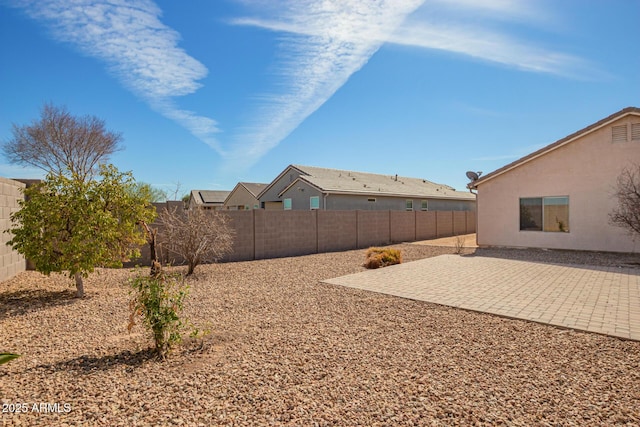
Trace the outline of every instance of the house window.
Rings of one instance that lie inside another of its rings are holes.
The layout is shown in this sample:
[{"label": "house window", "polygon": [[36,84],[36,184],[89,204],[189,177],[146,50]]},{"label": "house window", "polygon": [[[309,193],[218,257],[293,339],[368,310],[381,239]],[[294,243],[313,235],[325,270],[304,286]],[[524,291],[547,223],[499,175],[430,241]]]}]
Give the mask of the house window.
[{"label": "house window", "polygon": [[421,210],[423,211],[427,211],[428,209],[428,201],[426,200],[422,200],[421,203]]},{"label": "house window", "polygon": [[413,200],[406,200],[406,210],[408,211],[413,210]]},{"label": "house window", "polygon": [[520,230],[524,231],[565,232],[569,232],[569,197],[564,196],[552,197],[520,198]]},{"label": "house window", "polygon": [[319,209],[320,204],[319,203],[319,196],[311,196],[310,199],[310,209]]},{"label": "house window", "polygon": [[290,198],[285,198],[283,201],[283,209],[286,210],[291,210],[292,208],[292,199]]},{"label": "house window", "polygon": [[258,204],[254,204],[253,209],[259,209],[259,205]]}]

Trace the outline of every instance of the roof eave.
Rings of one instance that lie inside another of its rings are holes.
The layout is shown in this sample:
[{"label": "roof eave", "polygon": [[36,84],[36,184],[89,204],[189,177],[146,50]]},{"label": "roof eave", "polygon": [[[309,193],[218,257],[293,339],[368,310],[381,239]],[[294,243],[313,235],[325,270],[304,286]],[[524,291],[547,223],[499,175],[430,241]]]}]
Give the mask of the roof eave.
[{"label": "roof eave", "polygon": [[629,115],[635,115],[640,116],[640,108],[634,107],[627,107],[599,121],[561,139],[494,171],[467,185],[468,189],[477,189],[478,185],[482,184],[494,178],[510,171],[522,165],[534,160],[560,148],[574,141],[611,124],[616,121]]}]

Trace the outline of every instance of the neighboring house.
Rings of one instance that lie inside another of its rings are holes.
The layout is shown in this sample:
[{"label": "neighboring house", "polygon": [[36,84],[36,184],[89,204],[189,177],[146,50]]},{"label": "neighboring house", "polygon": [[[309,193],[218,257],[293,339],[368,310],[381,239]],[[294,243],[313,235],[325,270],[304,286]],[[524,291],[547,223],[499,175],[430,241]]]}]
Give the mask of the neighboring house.
[{"label": "neighboring house", "polygon": [[239,182],[229,194],[224,203],[224,208],[231,210],[241,210],[260,209],[260,203],[257,197],[260,192],[266,188],[269,184],[259,183],[255,183]]},{"label": "neighboring house", "polygon": [[624,168],[640,163],[640,108],[629,107],[503,167],[469,184],[469,188],[477,189],[477,241],[480,246],[528,247],[562,249],[621,252],[638,252],[640,245],[623,229],[609,224],[609,213],[618,205],[614,195],[617,179]]},{"label": "neighboring house", "polygon": [[295,165],[290,165],[257,196],[264,209],[305,210],[313,209],[330,210],[437,210],[456,211],[475,210],[475,195],[468,192],[455,191],[452,187],[417,178],[410,178],[393,175],[386,175]]},{"label": "neighboring house", "polygon": [[200,208],[201,209],[222,210],[225,200],[230,195],[230,191],[195,190],[192,190],[190,196],[188,205],[190,209]]}]

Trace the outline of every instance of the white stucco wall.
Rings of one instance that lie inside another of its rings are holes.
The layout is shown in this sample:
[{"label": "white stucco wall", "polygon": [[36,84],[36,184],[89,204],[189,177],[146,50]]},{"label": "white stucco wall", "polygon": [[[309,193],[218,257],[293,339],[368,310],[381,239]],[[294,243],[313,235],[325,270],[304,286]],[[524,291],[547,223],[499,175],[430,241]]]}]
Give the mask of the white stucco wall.
[{"label": "white stucco wall", "polygon": [[[612,126],[635,123],[640,123],[640,116],[633,113],[544,155],[478,185],[478,226],[477,237],[479,246],[539,247],[544,248],[621,252],[640,252],[640,238],[635,241],[623,229],[609,225],[609,214],[616,205],[616,200],[613,194],[617,178],[624,167],[640,163],[640,141],[630,141],[612,143]],[[519,231],[519,198],[524,197],[545,197],[549,196],[569,196],[569,232]]]}]

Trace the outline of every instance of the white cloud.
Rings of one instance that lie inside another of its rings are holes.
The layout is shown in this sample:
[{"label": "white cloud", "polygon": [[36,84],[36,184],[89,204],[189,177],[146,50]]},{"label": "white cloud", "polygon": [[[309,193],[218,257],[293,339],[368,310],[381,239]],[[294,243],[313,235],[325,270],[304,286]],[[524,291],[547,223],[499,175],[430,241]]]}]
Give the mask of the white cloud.
[{"label": "white cloud", "polygon": [[107,2],[98,0],[14,0],[9,4],[23,9],[34,19],[45,22],[56,39],[72,44],[89,56],[98,58],[106,63],[108,67],[126,87],[163,115],[178,122],[196,136],[215,148],[219,148],[214,135],[218,130],[216,121],[175,107],[172,98],[193,93],[202,85],[198,82],[209,73],[205,66],[178,47],[180,36],[177,32],[163,24],[160,19],[162,12],[152,0],[111,0]]},{"label": "white cloud", "polygon": [[446,51],[461,54],[480,59],[518,68],[527,71],[540,72],[572,77],[579,67],[585,65],[579,58],[518,42],[510,37],[494,30],[467,26],[463,24],[439,24],[427,22],[414,22],[409,22],[389,38],[389,42],[399,44]]},{"label": "white cloud", "polygon": [[[235,20],[234,24],[255,26],[286,33],[281,42],[281,67],[278,71],[281,90],[276,93],[264,95],[261,100],[259,119],[245,129],[239,137],[238,141],[250,141],[247,145],[242,143],[229,154],[228,159],[241,159],[244,164],[255,161],[275,146],[324,103],[348,80],[351,75],[360,69],[404,20],[422,4],[424,0],[363,1],[357,0],[330,0],[324,1],[302,0],[291,0],[278,3],[277,18],[247,18]],[[262,10],[263,14],[274,14],[274,11]]]},{"label": "white cloud", "polygon": [[541,25],[550,18],[536,6],[540,3],[524,0],[433,0],[427,3],[423,0],[283,0],[276,2],[261,0],[240,0],[254,12],[252,17],[235,19],[234,24],[263,28],[278,33],[280,42],[275,73],[276,82],[270,92],[261,94],[257,98],[253,120],[231,134],[230,146],[224,149],[217,139],[218,125],[215,120],[177,106],[174,98],[194,93],[199,89],[208,72],[206,67],[179,47],[180,35],[161,22],[162,10],[151,0],[9,0],[10,4],[23,9],[33,18],[45,22],[57,39],[72,44],[88,55],[102,60],[124,85],[162,115],[178,123],[224,156],[228,168],[248,167],[277,145],[323,104],[386,43],[392,43],[451,52],[528,71],[568,75],[581,64],[578,58],[521,42],[497,29],[497,22],[524,22],[528,25]]},{"label": "white cloud", "polygon": [[[239,136],[239,146],[226,157],[244,164],[252,163],[274,147],[334,94],[353,74],[361,68],[384,42],[451,52],[527,71],[574,77],[579,68],[583,73],[586,65],[578,58],[521,42],[496,29],[496,21],[525,22],[530,25],[539,25],[554,20],[547,13],[535,7],[536,3],[520,0],[491,0],[479,2],[474,0],[392,1],[324,0],[290,0],[278,3],[278,10],[261,9],[257,17],[239,18],[232,23],[262,28],[283,34],[281,48],[280,91],[260,98],[259,118]],[[246,0],[245,4],[265,6],[258,0]],[[483,17],[480,23],[477,18],[478,12]]]}]

